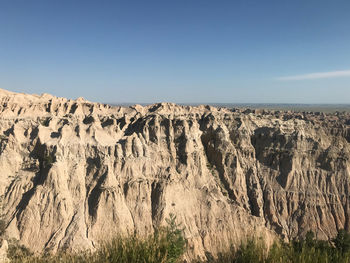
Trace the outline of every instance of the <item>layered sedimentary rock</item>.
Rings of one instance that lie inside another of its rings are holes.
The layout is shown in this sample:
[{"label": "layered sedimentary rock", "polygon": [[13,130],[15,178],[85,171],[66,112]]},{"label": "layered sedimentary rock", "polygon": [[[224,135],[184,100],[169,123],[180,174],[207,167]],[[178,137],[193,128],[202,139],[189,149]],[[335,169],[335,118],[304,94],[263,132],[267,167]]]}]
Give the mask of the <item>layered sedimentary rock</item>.
[{"label": "layered sedimentary rock", "polygon": [[260,235],[269,240],[275,236],[288,239],[304,235],[309,230],[315,231],[317,238],[326,239],[333,237],[341,227],[349,230],[350,208],[350,116],[346,114],[298,113],[271,111],[245,111],[205,106],[194,107],[163,103],[147,106],[118,107],[88,102],[83,99],[69,100],[48,95],[26,95],[1,90],[0,95],[0,192],[2,203],[2,213],[7,225],[6,237],[17,239],[33,251],[68,249],[74,250],[93,249],[99,242],[120,234],[130,234],[147,235],[163,224],[171,212],[182,225],[189,243],[188,257],[204,257],[206,252],[213,254],[225,249],[231,242],[236,243],[247,236]]}]

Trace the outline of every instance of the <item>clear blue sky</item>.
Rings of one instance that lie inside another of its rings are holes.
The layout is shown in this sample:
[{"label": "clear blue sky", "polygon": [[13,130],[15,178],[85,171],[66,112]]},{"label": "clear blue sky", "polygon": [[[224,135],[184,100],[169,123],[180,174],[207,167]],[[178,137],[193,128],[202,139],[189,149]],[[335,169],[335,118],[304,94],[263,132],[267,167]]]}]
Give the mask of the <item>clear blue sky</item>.
[{"label": "clear blue sky", "polygon": [[0,0],[0,88],[27,93],[47,93],[71,98],[84,97],[89,100],[103,102],[157,102],[161,101],[182,102],[212,102],[233,103],[237,102],[276,103],[350,103],[350,0],[301,0],[277,1],[171,0],[114,1],[62,0]]}]

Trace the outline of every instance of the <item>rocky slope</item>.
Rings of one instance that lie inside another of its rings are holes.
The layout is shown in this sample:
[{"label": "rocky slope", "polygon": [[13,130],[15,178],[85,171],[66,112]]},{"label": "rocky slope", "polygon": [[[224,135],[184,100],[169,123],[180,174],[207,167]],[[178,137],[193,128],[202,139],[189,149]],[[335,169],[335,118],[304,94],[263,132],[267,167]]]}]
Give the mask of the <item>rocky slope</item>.
[{"label": "rocky slope", "polygon": [[164,223],[170,213],[174,213],[185,228],[185,234],[189,241],[188,255],[204,257],[206,252],[214,253],[224,249],[230,243],[252,235],[260,235],[269,240],[276,235],[286,239],[303,235],[310,229],[320,238],[326,239],[335,235],[339,228],[349,229],[350,209],[350,116],[346,114],[298,113],[271,111],[244,111],[206,106],[193,107],[162,103],[149,106],[117,107],[88,102],[83,99],[69,100],[48,95],[26,95],[0,90],[0,194],[3,206],[2,213],[7,225],[7,237],[16,239],[34,251],[65,249],[77,250],[94,248],[99,242],[118,234],[135,233],[142,235],[150,233],[158,226]]}]

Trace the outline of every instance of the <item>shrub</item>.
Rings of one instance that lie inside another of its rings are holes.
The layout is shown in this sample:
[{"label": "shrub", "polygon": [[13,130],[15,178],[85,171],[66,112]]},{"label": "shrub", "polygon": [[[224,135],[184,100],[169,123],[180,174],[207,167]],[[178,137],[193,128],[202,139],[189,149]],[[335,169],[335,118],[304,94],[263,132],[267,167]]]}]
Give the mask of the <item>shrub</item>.
[{"label": "shrub", "polygon": [[333,240],[335,246],[342,254],[346,253],[350,251],[350,234],[343,229],[340,229],[336,237]]},{"label": "shrub", "polygon": [[264,262],[264,260],[266,257],[266,247],[264,242],[260,239],[260,240],[251,239],[246,242],[247,243],[241,244],[241,245],[236,253],[235,258],[235,262],[240,263],[260,262]]},{"label": "shrub", "polygon": [[170,214],[170,218],[166,219],[167,225],[168,224],[165,230],[165,236],[167,245],[168,257],[168,261],[166,262],[172,263],[176,262],[184,253],[186,249],[186,241],[184,237],[184,230],[181,226],[181,224],[176,223],[176,217],[174,214]]},{"label": "shrub", "polygon": [[2,238],[5,232],[6,228],[6,224],[4,220],[2,219],[0,219],[0,240]]},{"label": "shrub", "polygon": [[12,238],[9,242],[8,250],[7,252],[7,256],[11,261],[12,262],[23,262],[25,258],[26,259],[33,255],[25,246],[19,244],[17,240],[13,239]]},{"label": "shrub", "polygon": [[48,154],[44,156],[43,159],[43,165],[44,167],[48,167],[52,166],[52,165],[55,161],[54,157],[52,155]]}]

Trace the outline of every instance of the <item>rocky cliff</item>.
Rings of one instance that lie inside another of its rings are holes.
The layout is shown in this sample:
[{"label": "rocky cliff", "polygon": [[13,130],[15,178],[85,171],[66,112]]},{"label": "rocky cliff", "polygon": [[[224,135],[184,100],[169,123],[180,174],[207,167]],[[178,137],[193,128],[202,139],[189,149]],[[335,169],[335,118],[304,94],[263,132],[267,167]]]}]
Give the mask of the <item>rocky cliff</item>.
[{"label": "rocky cliff", "polygon": [[203,257],[207,251],[213,254],[223,249],[230,243],[252,235],[261,235],[268,239],[277,236],[287,239],[303,235],[309,230],[314,231],[318,238],[326,239],[335,235],[338,229],[344,228],[349,229],[350,209],[350,116],[346,114],[298,113],[274,111],[246,111],[206,106],[193,107],[164,103],[147,106],[118,107],[88,102],[83,99],[69,100],[48,95],[27,95],[0,90],[0,194],[3,206],[1,211],[7,224],[7,237],[16,239],[34,251],[65,249],[77,250],[94,248],[100,240],[105,240],[118,234],[147,234],[163,223],[170,213],[174,213],[185,228],[185,234],[189,241],[189,255]]}]

